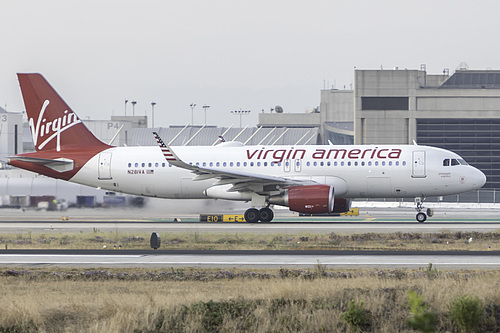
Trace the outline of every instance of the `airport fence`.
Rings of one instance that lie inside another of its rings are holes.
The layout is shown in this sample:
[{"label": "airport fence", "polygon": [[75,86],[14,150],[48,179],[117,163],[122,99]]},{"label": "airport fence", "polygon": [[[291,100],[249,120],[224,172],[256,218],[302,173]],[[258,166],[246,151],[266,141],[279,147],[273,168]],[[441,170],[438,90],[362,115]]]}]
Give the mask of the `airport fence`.
[{"label": "airport fence", "polygon": [[[424,202],[431,202],[454,203],[476,203],[480,204],[493,203],[500,203],[500,190],[492,189],[481,189],[460,194],[454,195],[434,197],[427,197]],[[375,199],[371,198],[361,199],[361,198],[356,201],[369,201],[398,202],[414,202],[414,198],[381,198]]]}]

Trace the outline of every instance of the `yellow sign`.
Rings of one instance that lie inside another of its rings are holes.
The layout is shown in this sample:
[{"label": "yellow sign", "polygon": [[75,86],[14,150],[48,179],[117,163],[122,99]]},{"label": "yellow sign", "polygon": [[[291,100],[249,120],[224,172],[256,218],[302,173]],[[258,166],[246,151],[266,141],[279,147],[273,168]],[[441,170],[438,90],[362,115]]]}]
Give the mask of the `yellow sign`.
[{"label": "yellow sign", "polygon": [[341,213],[340,215],[345,216],[359,216],[359,208],[352,208],[351,210],[345,213]]},{"label": "yellow sign", "polygon": [[244,215],[223,215],[223,222],[246,222]]}]

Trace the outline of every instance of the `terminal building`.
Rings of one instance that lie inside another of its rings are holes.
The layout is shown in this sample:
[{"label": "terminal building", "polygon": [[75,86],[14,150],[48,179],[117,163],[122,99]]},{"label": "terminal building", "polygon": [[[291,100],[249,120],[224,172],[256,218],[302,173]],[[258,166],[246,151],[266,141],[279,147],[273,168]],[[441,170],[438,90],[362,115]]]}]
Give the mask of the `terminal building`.
[{"label": "terminal building", "polygon": [[355,70],[354,99],[354,136],[356,144],[410,144],[415,143],[439,147],[456,152],[471,164],[483,171],[488,177],[484,189],[500,189],[500,71],[488,70],[470,70],[463,66],[450,76],[447,70],[437,75],[427,74],[424,65],[418,70]]}]

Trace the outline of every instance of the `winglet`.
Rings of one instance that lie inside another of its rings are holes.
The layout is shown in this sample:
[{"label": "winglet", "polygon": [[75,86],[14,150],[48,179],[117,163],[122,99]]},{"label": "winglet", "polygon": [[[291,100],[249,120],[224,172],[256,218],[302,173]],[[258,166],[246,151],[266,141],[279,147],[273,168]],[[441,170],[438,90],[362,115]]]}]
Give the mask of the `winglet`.
[{"label": "winglet", "polygon": [[182,161],[173,151],[168,145],[166,145],[157,132],[153,132],[153,134],[165,158],[170,164],[184,168],[186,168],[190,169],[191,166]]}]

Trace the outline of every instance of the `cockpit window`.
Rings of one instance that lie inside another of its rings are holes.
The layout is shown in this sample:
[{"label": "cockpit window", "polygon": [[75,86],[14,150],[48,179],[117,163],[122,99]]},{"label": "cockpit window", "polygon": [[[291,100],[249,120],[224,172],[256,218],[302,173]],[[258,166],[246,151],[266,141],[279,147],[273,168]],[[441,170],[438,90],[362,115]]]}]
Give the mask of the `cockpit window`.
[{"label": "cockpit window", "polygon": [[468,165],[468,164],[465,160],[461,159],[444,159],[443,162],[443,166],[449,166],[464,165]]}]

